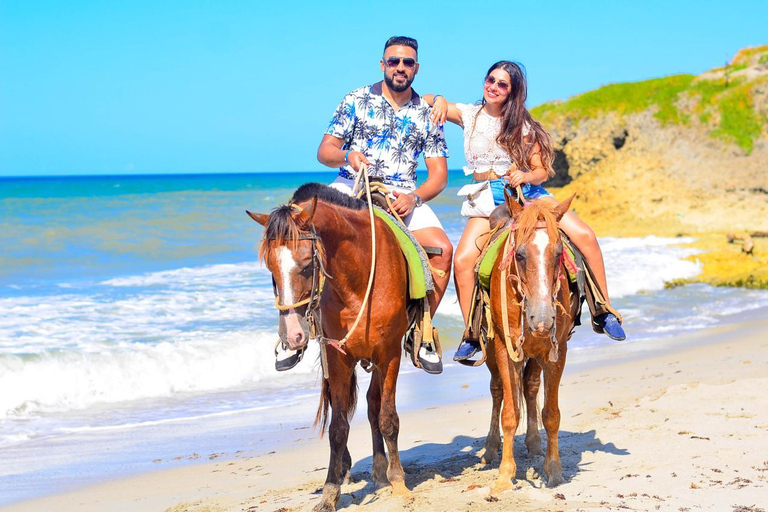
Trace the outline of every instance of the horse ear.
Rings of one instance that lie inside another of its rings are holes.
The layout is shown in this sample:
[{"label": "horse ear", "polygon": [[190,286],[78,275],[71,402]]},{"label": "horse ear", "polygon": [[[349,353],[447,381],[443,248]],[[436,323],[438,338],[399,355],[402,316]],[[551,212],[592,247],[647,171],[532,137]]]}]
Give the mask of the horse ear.
[{"label": "horse ear", "polygon": [[565,213],[569,211],[572,200],[576,197],[574,193],[573,195],[564,201],[558,204],[554,209],[555,214],[558,222],[561,220]]},{"label": "horse ear", "polygon": [[308,226],[311,222],[316,210],[317,202],[317,196],[314,196],[309,205],[302,210],[295,219],[298,226],[304,228]]},{"label": "horse ear", "polygon": [[246,211],[246,212],[250,217],[261,225],[265,227],[268,219],[268,215],[266,214],[257,213],[253,213],[247,210]]},{"label": "horse ear", "polygon": [[504,192],[505,202],[508,210],[511,216],[515,219],[521,214],[524,208],[518,203],[517,199],[512,197],[505,186]]}]

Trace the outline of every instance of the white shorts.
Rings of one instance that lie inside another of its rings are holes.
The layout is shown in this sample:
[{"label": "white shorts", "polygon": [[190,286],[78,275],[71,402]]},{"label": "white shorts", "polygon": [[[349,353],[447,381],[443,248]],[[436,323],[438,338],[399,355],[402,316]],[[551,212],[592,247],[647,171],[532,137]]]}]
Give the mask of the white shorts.
[{"label": "white shorts", "polygon": [[[422,229],[434,227],[444,231],[441,223],[433,211],[426,203],[422,203],[422,205],[415,208],[410,214],[403,218],[403,221],[410,231],[416,231]],[[355,181],[338,176],[329,186],[346,194],[351,196]],[[406,193],[412,192],[412,190],[386,185],[391,190]]]}]

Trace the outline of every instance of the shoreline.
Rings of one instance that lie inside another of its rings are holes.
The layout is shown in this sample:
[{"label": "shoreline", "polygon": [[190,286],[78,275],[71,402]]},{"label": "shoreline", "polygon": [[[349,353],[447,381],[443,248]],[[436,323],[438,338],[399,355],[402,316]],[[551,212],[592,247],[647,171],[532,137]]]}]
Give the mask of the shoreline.
[{"label": "shoreline", "polygon": [[[484,501],[499,465],[488,470],[477,465],[487,431],[490,408],[487,369],[476,368],[468,377],[446,382],[422,377],[406,378],[418,388],[431,382],[440,394],[453,394],[460,402],[432,406],[430,398],[422,396],[423,410],[401,405],[414,399],[401,384],[398,394],[401,421],[400,448],[414,509],[427,510],[498,510],[501,504],[521,509],[600,510],[623,505],[638,509],[674,509],[685,506],[695,510],[724,510],[736,505],[747,507],[761,504],[758,498],[768,485],[768,461],[755,448],[768,443],[768,411],[760,410],[761,392],[768,383],[764,370],[768,361],[768,326],[765,308],[748,312],[751,320],[709,328],[679,337],[673,344],[659,340],[641,352],[610,360],[567,365],[561,388],[560,449],[566,483],[555,489],[546,489],[539,475],[542,460],[526,458],[520,430],[515,438],[518,472],[515,490],[498,496],[500,504]],[[308,418],[304,427],[277,434],[274,448],[260,453],[248,449],[228,455],[200,454],[211,461],[146,472],[68,492],[8,505],[1,510],[19,512],[54,506],[59,510],[166,510],[175,511],[303,510],[318,502],[314,491],[324,481],[328,452],[327,439],[320,439]],[[352,509],[362,505],[367,510],[401,510],[405,504],[386,490],[375,493],[367,480],[370,463],[370,436],[362,402],[352,423],[350,442],[355,483],[343,486],[339,508]]]}]

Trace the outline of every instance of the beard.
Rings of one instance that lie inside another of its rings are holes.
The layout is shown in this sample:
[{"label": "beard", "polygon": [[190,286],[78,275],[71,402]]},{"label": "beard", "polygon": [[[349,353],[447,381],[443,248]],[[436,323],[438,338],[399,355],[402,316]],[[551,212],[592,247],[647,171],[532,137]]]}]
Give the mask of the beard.
[{"label": "beard", "polygon": [[394,73],[392,77],[390,77],[385,73],[384,79],[386,84],[388,88],[395,92],[403,92],[407,90],[411,85],[413,81],[413,76],[409,79],[407,75],[405,75],[406,79],[405,83],[394,83]]}]

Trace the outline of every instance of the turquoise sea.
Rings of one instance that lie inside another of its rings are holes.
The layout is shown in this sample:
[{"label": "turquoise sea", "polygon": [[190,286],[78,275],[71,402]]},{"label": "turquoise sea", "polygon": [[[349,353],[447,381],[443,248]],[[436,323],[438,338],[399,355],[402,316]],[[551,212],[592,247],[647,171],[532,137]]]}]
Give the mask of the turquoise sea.
[{"label": "turquoise sea", "polygon": [[[256,249],[262,229],[245,214],[245,209],[266,212],[287,201],[297,186],[308,181],[331,182],[334,172],[246,174],[0,178],[0,461],[0,505],[65,490],[107,478],[194,461],[209,454],[268,449],[278,444],[288,429],[310,426],[317,401],[319,376],[313,353],[291,372],[276,374],[272,355],[277,323],[269,274],[257,260]],[[726,317],[768,305],[766,292],[692,286],[665,290],[664,281],[697,274],[699,264],[684,259],[692,250],[677,246],[681,239],[645,238],[601,238],[614,305],[623,312],[629,339],[618,346],[628,354],[643,350],[651,340],[668,339],[723,322]],[[405,362],[398,396],[400,409],[430,400],[437,403],[487,396],[487,370],[447,365],[443,375],[427,379]],[[450,171],[449,187],[430,204],[443,222],[450,239],[456,244],[464,225],[456,192],[467,180],[460,171]],[[452,353],[462,326],[454,291],[450,288],[435,318],[447,353]],[[599,359],[600,347],[615,343],[582,327],[570,342],[569,361],[578,364]],[[443,386],[458,379],[473,385],[458,394],[440,393]]]}]

